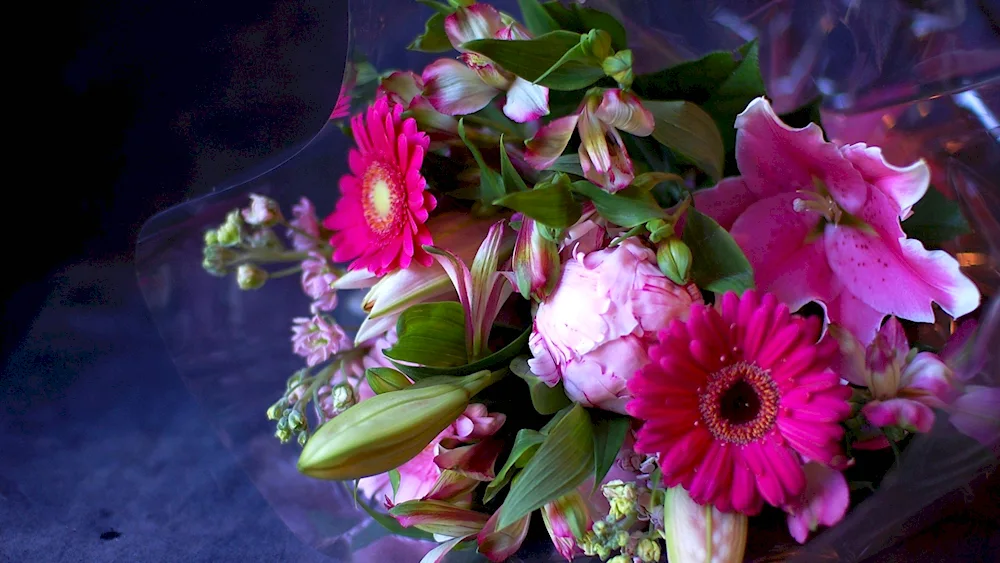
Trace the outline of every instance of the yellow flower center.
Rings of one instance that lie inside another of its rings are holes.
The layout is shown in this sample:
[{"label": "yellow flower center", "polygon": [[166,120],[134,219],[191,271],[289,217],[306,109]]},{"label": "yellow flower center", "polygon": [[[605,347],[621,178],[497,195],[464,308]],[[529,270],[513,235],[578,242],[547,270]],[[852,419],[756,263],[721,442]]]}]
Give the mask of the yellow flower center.
[{"label": "yellow flower center", "polygon": [[362,179],[362,202],[365,218],[372,230],[379,234],[386,234],[396,222],[397,208],[401,203],[400,184],[397,174],[382,164],[375,162],[369,166]]}]

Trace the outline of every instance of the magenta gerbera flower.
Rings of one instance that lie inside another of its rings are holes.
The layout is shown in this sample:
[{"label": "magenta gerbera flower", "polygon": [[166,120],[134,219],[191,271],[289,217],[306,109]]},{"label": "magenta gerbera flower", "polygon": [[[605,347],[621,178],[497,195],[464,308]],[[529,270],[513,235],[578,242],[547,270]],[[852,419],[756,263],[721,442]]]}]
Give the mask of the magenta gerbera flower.
[{"label": "magenta gerbera flower", "polygon": [[352,118],[351,127],[357,147],[349,152],[350,172],[340,179],[341,197],[334,211],[324,221],[324,226],[334,232],[330,240],[335,250],[333,257],[336,261],[354,260],[349,266],[350,270],[367,269],[378,276],[409,265],[414,261],[428,267],[433,261],[421,246],[434,244],[426,222],[437,201],[426,189],[426,181],[420,170],[429,139],[425,133],[418,131],[416,122],[413,118],[402,119],[403,107],[380,97],[367,111]]},{"label": "magenta gerbera flower", "polygon": [[764,502],[783,507],[801,494],[807,484],[802,467],[805,461],[839,465],[844,462],[839,443],[844,431],[840,423],[850,415],[850,391],[828,367],[838,349],[831,338],[817,343],[820,332],[819,320],[796,317],[772,295],[747,291],[741,298],[730,292],[722,297],[720,310],[696,304],[686,322],[676,320],[659,334],[659,341],[648,349],[650,361],[628,383],[633,398],[626,407],[630,414],[644,421],[634,448],[640,452],[659,455],[663,481],[666,486],[682,485],[697,503],[715,505],[719,510],[756,514]]}]

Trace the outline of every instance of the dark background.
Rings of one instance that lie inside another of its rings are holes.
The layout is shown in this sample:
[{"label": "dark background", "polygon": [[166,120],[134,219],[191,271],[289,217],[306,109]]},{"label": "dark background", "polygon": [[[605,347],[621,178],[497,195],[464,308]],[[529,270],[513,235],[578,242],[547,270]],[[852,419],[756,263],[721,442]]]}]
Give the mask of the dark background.
[{"label": "dark background", "polygon": [[[321,128],[337,97],[347,42],[346,0],[248,0],[222,3],[187,0],[86,1],[11,20],[7,25],[29,29],[35,39],[14,54],[6,88],[20,99],[8,107],[8,122],[24,122],[7,136],[17,147],[9,161],[5,197],[2,332],[3,367],[0,397],[0,562],[321,561],[321,557],[289,533],[233,460],[177,376],[138,291],[132,264],[134,242],[145,219],[194,195],[225,187],[274,165]],[[979,487],[974,504],[964,504],[961,491],[942,510],[945,522],[881,560],[977,561],[997,547],[996,500]]]}]

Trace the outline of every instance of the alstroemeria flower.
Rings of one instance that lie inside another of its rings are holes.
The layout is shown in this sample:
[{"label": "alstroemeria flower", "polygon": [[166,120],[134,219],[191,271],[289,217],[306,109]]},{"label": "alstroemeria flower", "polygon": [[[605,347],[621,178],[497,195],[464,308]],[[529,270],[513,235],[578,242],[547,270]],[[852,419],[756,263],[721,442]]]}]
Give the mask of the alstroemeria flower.
[{"label": "alstroemeria flower", "polygon": [[454,137],[458,130],[458,120],[451,116],[443,114],[436,110],[423,95],[425,86],[422,77],[410,71],[396,71],[383,78],[376,92],[376,96],[382,96],[386,97],[395,104],[402,105],[409,116],[414,118],[422,131],[428,134],[433,143],[445,139]]},{"label": "alstroemeria flower", "polygon": [[559,253],[556,243],[544,237],[534,219],[523,215],[514,248],[513,259],[513,267],[518,290],[525,299],[534,298],[542,301],[548,296],[558,278],[560,267]]},{"label": "alstroemeria flower", "polygon": [[576,114],[557,119],[540,128],[534,137],[526,142],[526,161],[538,170],[543,170],[552,164],[564,151],[575,128],[579,132],[581,143],[578,151],[582,169],[587,179],[610,192],[616,192],[628,186],[634,178],[634,167],[618,130],[642,137],[652,134],[655,125],[653,116],[634,94],[617,89],[607,89],[600,95],[587,95]]},{"label": "alstroemeria flower", "polygon": [[555,500],[544,505],[541,510],[544,525],[556,550],[568,561],[583,553],[578,544],[578,539],[591,529],[593,523],[592,508],[579,490],[569,493]]},{"label": "alstroemeria flower", "polygon": [[506,561],[517,552],[527,535],[531,518],[529,513],[514,523],[500,530],[495,529],[502,509],[498,509],[489,519],[477,536],[478,551],[491,561],[496,562]]},{"label": "alstroemeria flower", "polygon": [[[424,94],[434,108],[447,115],[464,115],[479,111],[501,93],[505,93],[506,99],[502,112],[515,122],[526,123],[548,114],[548,88],[534,84],[505,70],[485,56],[470,52],[463,52],[459,59],[439,59],[424,69],[422,76],[425,86]],[[466,42],[483,39],[520,40],[531,38],[526,30],[487,4],[475,4],[465,8],[460,8],[445,19],[445,31],[455,50],[463,51],[461,46]]]},{"label": "alstroemeria flower", "polygon": [[824,307],[828,321],[844,326],[865,345],[870,342],[887,314],[919,322],[933,322],[932,302],[956,318],[973,311],[981,301],[976,285],[960,271],[958,262],[944,251],[927,251],[919,240],[908,239],[899,224],[928,190],[930,172],[923,160],[903,168],[886,163],[879,148],[859,144],[839,146],[824,141],[822,131],[815,123],[800,129],[788,127],[775,114],[766,98],[757,98],[737,117],[736,159],[742,176],[724,179],[717,187],[695,193],[695,205],[729,230],[753,266],[758,289],[772,293],[794,310],[814,300]]},{"label": "alstroemeria flower", "polygon": [[487,344],[492,325],[501,307],[512,293],[513,289],[506,276],[498,270],[506,221],[500,221],[493,225],[479,249],[470,269],[462,260],[453,253],[432,247],[426,248],[448,274],[458,294],[459,300],[466,313],[466,340],[469,357],[474,359],[482,356],[487,349]]},{"label": "alstroemeria flower", "polygon": [[954,395],[952,371],[936,354],[911,350],[902,326],[895,317],[891,317],[879,331],[867,349],[847,331],[835,325],[830,327],[830,333],[840,342],[841,360],[838,373],[853,384],[868,387],[873,399],[862,407],[862,412],[868,421],[879,427],[896,426],[912,432],[929,432],[934,420],[934,408],[940,408],[949,403]]},{"label": "alstroemeria flower", "polygon": [[842,520],[846,513],[850,502],[848,484],[843,474],[835,469],[816,463],[808,463],[803,467],[807,484],[805,490],[784,509],[788,513],[787,520],[790,533],[800,544],[804,544],[810,532],[816,531],[819,526],[833,526]]}]

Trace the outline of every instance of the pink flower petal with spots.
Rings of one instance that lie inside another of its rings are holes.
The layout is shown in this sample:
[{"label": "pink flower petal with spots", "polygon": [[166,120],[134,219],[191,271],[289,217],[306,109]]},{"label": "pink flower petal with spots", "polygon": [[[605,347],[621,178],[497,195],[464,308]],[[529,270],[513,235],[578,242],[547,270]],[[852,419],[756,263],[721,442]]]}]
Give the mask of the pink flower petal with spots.
[{"label": "pink flower petal with spots", "polygon": [[930,181],[930,169],[925,161],[919,160],[906,167],[896,167],[885,160],[880,147],[870,147],[863,143],[842,146],[841,152],[862,175],[867,182],[880,190],[896,204],[900,220],[908,216],[912,207],[926,194]]}]

